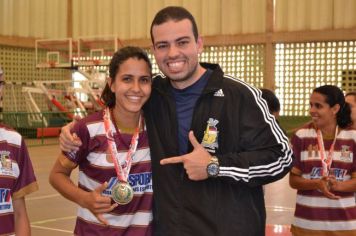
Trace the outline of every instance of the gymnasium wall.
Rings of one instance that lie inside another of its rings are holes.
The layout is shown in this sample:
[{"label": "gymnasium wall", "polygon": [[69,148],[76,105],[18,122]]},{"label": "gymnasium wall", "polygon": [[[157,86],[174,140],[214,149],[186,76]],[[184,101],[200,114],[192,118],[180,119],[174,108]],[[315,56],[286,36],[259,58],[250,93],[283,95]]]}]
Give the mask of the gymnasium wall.
[{"label": "gymnasium wall", "polygon": [[[177,5],[185,7],[195,16],[200,32],[204,36],[262,33],[266,32],[267,25],[266,18],[266,6],[270,0],[0,0],[0,35],[7,36],[16,36],[42,38],[55,38],[103,35],[116,35],[122,39],[146,39],[150,37],[149,28],[154,15],[159,9],[169,5]],[[282,32],[352,28],[356,26],[356,1],[352,0],[275,0],[275,12],[273,32]]]},{"label": "gymnasium wall", "polygon": [[57,38],[66,37],[67,17],[67,0],[0,0],[0,35],[7,36],[16,36],[42,38]]},{"label": "gymnasium wall", "polygon": [[[36,70],[34,63],[34,49],[1,45],[5,37],[19,37],[19,39],[50,38],[64,38],[69,36],[74,38],[98,35],[116,35],[127,45],[142,39],[145,43],[141,45],[149,51],[149,27],[154,14],[163,7],[169,5],[180,5],[189,9],[196,18],[200,32],[204,37],[205,49],[201,56],[201,61],[212,62],[219,62],[227,74],[232,75],[257,87],[267,87],[275,90],[281,101],[282,115],[299,116],[307,115],[309,95],[314,87],[327,83],[342,87],[345,92],[356,90],[356,28],[356,0],[190,0],[0,0],[0,63],[4,67],[7,80],[14,81],[53,80],[69,79],[69,71],[61,69],[46,69]],[[14,99],[6,93],[5,109],[12,110]],[[275,1],[275,9],[271,11],[270,4]],[[24,108],[24,103],[19,102],[20,111]],[[20,99],[21,94],[18,90],[15,97]],[[158,67],[154,65],[154,72],[158,72]],[[41,103],[44,110],[47,104]]]}]

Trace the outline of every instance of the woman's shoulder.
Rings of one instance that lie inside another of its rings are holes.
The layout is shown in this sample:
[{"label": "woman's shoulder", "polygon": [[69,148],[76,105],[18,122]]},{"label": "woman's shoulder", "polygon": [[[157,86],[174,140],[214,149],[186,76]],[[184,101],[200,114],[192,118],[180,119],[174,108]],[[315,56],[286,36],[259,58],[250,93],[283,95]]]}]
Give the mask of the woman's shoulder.
[{"label": "woman's shoulder", "polygon": [[103,110],[102,110],[95,112],[87,116],[82,118],[83,119],[80,119],[78,123],[82,123],[80,124],[85,125],[92,123],[102,122],[103,120]]},{"label": "woman's shoulder", "polygon": [[341,129],[338,136],[341,138],[348,139],[354,139],[356,143],[356,129],[351,128],[353,127],[349,127],[347,128]]},{"label": "woman's shoulder", "polygon": [[20,146],[22,141],[22,137],[20,133],[19,133],[14,129],[11,127],[1,123],[0,126],[0,141],[4,140],[8,143],[14,144]]},{"label": "woman's shoulder", "polygon": [[316,133],[316,129],[314,123],[311,121],[306,123],[301,125],[301,126],[296,128],[292,133],[292,134],[297,136],[299,137],[303,137],[314,136]]}]

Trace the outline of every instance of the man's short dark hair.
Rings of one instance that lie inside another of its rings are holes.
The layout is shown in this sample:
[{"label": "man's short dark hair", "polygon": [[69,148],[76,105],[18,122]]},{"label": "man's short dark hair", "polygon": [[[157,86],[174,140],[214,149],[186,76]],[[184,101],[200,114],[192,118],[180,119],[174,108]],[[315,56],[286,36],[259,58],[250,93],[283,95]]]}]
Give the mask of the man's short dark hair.
[{"label": "man's short dark hair", "polygon": [[154,45],[154,38],[152,32],[153,26],[156,25],[160,25],[171,20],[176,21],[180,21],[186,19],[188,19],[192,24],[192,29],[196,42],[198,39],[198,30],[195,19],[194,18],[190,12],[186,9],[182,7],[176,6],[171,6],[164,8],[157,13],[154,18],[152,22],[150,30],[151,40]]}]

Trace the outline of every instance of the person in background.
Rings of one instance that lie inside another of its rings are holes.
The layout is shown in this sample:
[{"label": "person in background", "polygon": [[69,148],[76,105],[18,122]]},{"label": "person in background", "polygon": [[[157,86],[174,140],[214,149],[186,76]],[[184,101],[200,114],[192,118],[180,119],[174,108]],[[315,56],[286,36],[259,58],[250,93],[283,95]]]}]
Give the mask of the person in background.
[{"label": "person in background", "polygon": [[[266,100],[269,111],[275,118],[277,123],[278,124],[280,125],[279,121],[280,109],[280,104],[279,100],[275,94],[274,93],[274,92],[268,89],[263,88],[261,89],[260,89],[262,93],[262,97],[265,101]],[[282,131],[287,135],[287,133],[281,126]]]},{"label": "person in background", "polygon": [[[164,75],[158,74],[153,81],[151,97],[144,107],[152,159],[154,198],[153,218],[154,222],[154,235],[185,236],[201,235],[208,236],[228,236],[235,235],[260,236],[265,234],[266,213],[262,185],[278,180],[289,172],[292,161],[292,152],[288,144],[288,140],[270,114],[266,105],[262,100],[260,91],[244,82],[225,75],[218,64],[199,63],[199,55],[203,50],[203,40],[199,35],[195,20],[189,11],[181,7],[169,6],[159,11],[155,16],[151,25],[152,50],[159,68]],[[76,150],[81,142],[72,142],[73,138],[68,127],[63,128],[60,140],[62,149]]]},{"label": "person in background", "polygon": [[326,85],[314,89],[310,97],[310,107],[309,112],[313,122],[308,124],[297,131],[292,138],[291,141],[295,158],[293,167],[290,173],[290,186],[297,190],[297,196],[294,220],[292,224],[291,231],[294,236],[299,236],[303,235],[314,236],[318,235],[329,236],[333,235],[344,236],[356,235],[356,206],[354,193],[356,190],[356,160],[354,154],[356,151],[356,131],[348,128],[351,123],[350,110],[349,106],[345,101],[343,93],[338,87],[330,85]]},{"label": "person in background", "polygon": [[345,95],[345,100],[349,105],[351,109],[351,114],[352,126],[350,126],[354,129],[356,129],[356,92],[350,92]]},{"label": "person in background", "polygon": [[262,98],[266,100],[268,107],[270,113],[275,116],[276,120],[278,120],[280,111],[280,104],[279,100],[275,94],[274,93],[274,92],[268,89],[262,88],[261,90],[262,94]]},{"label": "person in background", "polygon": [[[103,110],[92,114],[76,123],[73,130],[82,144],[77,151],[65,152],[60,154],[50,174],[50,182],[63,196],[79,205],[76,224],[74,231],[75,235],[99,235],[112,236],[125,235],[129,236],[133,235],[142,236],[151,235],[152,217],[152,181],[150,152],[148,144],[145,122],[146,115],[141,109],[143,105],[149,98],[151,91],[152,66],[146,53],[138,47],[124,47],[115,53],[109,65],[109,79],[101,96],[106,106]],[[79,181],[78,186],[73,183],[70,178],[72,170],[79,166]]]},{"label": "person in background", "polygon": [[[30,223],[27,214],[25,196],[39,189],[38,186],[26,145],[21,135],[12,129],[0,123],[0,235],[13,235],[26,236],[31,235]],[[4,86],[5,86],[3,71],[0,66],[0,99],[2,100]]]}]

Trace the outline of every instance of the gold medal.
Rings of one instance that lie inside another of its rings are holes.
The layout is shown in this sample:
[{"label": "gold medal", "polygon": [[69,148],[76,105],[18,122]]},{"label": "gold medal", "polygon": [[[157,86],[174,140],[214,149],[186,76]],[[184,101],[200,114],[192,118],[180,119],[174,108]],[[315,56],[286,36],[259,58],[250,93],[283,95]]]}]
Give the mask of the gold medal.
[{"label": "gold medal", "polygon": [[133,198],[133,194],[134,195],[132,187],[127,183],[123,182],[119,182],[113,186],[112,191],[112,197],[115,202],[121,205],[125,205],[129,203],[130,203]]}]

